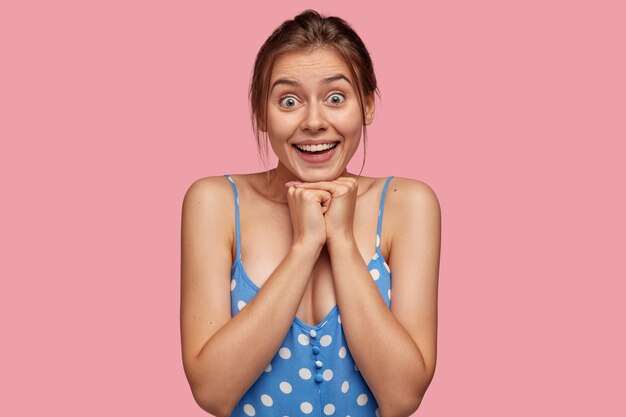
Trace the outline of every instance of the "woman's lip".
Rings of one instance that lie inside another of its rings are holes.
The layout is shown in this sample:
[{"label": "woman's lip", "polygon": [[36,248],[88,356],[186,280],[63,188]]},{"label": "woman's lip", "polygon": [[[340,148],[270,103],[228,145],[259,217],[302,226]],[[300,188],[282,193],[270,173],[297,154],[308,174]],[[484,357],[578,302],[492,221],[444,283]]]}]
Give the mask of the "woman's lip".
[{"label": "woman's lip", "polygon": [[330,144],[339,143],[339,141],[335,140],[330,140],[323,139],[319,140],[308,140],[301,142],[295,143],[293,144],[294,146],[299,145],[311,145],[326,144]]},{"label": "woman's lip", "polygon": [[326,152],[321,152],[318,154],[313,154],[302,152],[294,146],[296,152],[300,158],[307,162],[312,163],[322,163],[326,162],[332,158],[337,149],[340,145],[338,142],[335,147],[330,150]]}]

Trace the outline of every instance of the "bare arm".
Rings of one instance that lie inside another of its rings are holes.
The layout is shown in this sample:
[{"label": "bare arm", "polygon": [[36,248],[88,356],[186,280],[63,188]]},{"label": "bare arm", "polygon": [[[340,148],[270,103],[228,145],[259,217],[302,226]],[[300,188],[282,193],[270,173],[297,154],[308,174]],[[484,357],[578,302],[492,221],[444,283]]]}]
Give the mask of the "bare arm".
[{"label": "bare arm", "polygon": [[341,310],[344,332],[352,354],[365,380],[377,399],[383,417],[404,417],[413,413],[418,407],[434,373],[436,356],[437,294],[440,241],[440,210],[435,194],[425,184],[403,179],[394,179],[398,193],[387,194],[393,200],[396,218],[391,222],[400,225],[394,231],[389,262],[393,275],[391,311],[387,308],[361,256],[353,239],[348,238],[334,241],[329,246],[338,304]]},{"label": "bare arm", "polygon": [[224,203],[233,200],[232,191],[223,176],[198,181],[191,186],[184,199],[182,214],[181,257],[181,332],[184,369],[195,399],[202,408],[217,416],[229,416],[238,401],[264,370],[278,350],[292,322],[306,288],[311,271],[323,245],[323,240],[306,239],[295,236],[291,249],[254,298],[233,318],[230,312],[230,275],[232,256],[234,213],[233,204]]}]

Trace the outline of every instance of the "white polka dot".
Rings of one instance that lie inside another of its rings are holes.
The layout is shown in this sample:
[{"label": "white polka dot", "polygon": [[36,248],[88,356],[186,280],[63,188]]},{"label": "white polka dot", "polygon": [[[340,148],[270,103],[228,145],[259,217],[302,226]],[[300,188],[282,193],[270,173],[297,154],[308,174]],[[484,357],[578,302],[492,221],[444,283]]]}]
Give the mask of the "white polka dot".
[{"label": "white polka dot", "polygon": [[271,362],[265,369],[264,371],[266,372],[270,372],[272,369],[272,367]]},{"label": "white polka dot", "polygon": [[306,368],[301,368],[299,371],[299,375],[302,379],[306,380],[310,379],[312,375],[310,370]]},{"label": "white polka dot", "polygon": [[375,411],[375,416],[377,417],[381,417],[379,409],[377,408]]},{"label": "white polka dot", "polygon": [[329,416],[335,413],[335,406],[332,404],[326,404],[324,408],[324,414]]},{"label": "white polka dot", "polygon": [[240,300],[237,304],[239,310],[242,310],[246,305],[246,303],[244,301]]},{"label": "white polka dot", "polygon": [[279,385],[280,389],[283,393],[288,394],[292,392],[292,385],[287,382],[281,382]]},{"label": "white polka dot", "polygon": [[333,377],[333,371],[330,369],[326,369],[323,373],[323,379],[326,381],[330,381]]},{"label": "white polka dot", "polygon": [[263,394],[262,396],[261,394],[261,401],[263,404],[264,405],[269,407],[273,405],[273,402],[272,398],[268,395],[267,394]]},{"label": "white polka dot", "polygon": [[298,337],[298,341],[300,344],[305,346],[309,344],[309,338],[304,334],[299,334]]},{"label": "white polka dot", "polygon": [[238,195],[236,199],[237,201],[237,205],[239,205],[239,200]]},{"label": "white polka dot", "polygon": [[245,404],[243,408],[244,411],[246,415],[251,416],[255,416],[255,410],[253,406],[249,404]]},{"label": "white polka dot", "polygon": [[388,290],[388,298],[391,299],[391,290]]},{"label": "white polka dot", "polygon": [[384,261],[384,266],[387,271],[388,272],[390,273],[391,272],[390,269],[389,265],[385,262]]},{"label": "white polka dot", "polygon": [[237,280],[233,279],[231,281],[231,291],[233,291],[235,289],[236,285],[236,281]]},{"label": "white polka dot", "polygon": [[380,237],[377,233],[376,238],[376,245],[377,247],[380,246]]},{"label": "white polka dot", "polygon": [[341,388],[342,393],[347,393],[349,389],[349,383],[347,380],[342,383]]},{"label": "white polka dot", "polygon": [[366,394],[362,394],[357,397],[357,404],[361,406],[363,406],[367,403],[368,399],[368,398]]},{"label": "white polka dot", "polygon": [[303,402],[300,406],[301,411],[306,414],[310,414],[313,410],[313,407],[311,403],[307,402]]},{"label": "white polka dot", "polygon": [[338,323],[341,324],[341,319],[340,315],[337,316],[338,320]]},{"label": "white polka dot", "polygon": [[329,335],[324,335],[320,340],[320,345],[324,347],[325,347],[329,346],[332,342],[332,337]]},{"label": "white polka dot", "polygon": [[380,271],[377,269],[373,269],[369,271],[371,275],[374,280],[378,280],[380,277]]},{"label": "white polka dot", "polygon": [[314,338],[317,336],[317,332],[313,329],[311,329],[310,332],[309,331],[311,337]]},{"label": "white polka dot", "polygon": [[378,253],[375,253],[375,254],[372,259],[373,260],[379,259],[377,258],[379,257]]},{"label": "white polka dot", "polygon": [[288,359],[291,357],[291,353],[290,349],[286,348],[287,347],[282,347],[279,351],[279,356],[283,359]]},{"label": "white polka dot", "polygon": [[342,359],[346,357],[346,353],[347,353],[346,349],[343,345],[339,350],[338,354],[341,359],[342,357]]}]

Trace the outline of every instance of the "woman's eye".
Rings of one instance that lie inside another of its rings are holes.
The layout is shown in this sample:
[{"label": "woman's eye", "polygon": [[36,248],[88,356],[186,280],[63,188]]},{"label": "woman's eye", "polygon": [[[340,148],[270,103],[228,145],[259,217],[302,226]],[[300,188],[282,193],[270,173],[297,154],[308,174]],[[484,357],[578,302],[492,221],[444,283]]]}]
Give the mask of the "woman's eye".
[{"label": "woman's eye", "polygon": [[297,101],[294,97],[290,96],[289,96],[282,98],[280,101],[280,105],[283,107],[289,108],[294,107],[297,105]]},{"label": "woman's eye", "polygon": [[340,104],[344,102],[345,100],[345,98],[343,94],[337,93],[333,93],[328,99],[331,104]]}]

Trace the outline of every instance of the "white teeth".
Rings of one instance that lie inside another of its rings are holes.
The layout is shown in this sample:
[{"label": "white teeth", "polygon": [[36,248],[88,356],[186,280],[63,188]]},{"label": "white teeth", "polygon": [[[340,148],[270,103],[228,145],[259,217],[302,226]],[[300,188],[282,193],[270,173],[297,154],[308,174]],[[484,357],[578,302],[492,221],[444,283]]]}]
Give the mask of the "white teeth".
[{"label": "white teeth", "polygon": [[328,144],[306,145],[295,145],[298,149],[309,152],[318,152],[328,150],[333,148],[336,146],[336,142],[332,144]]}]

